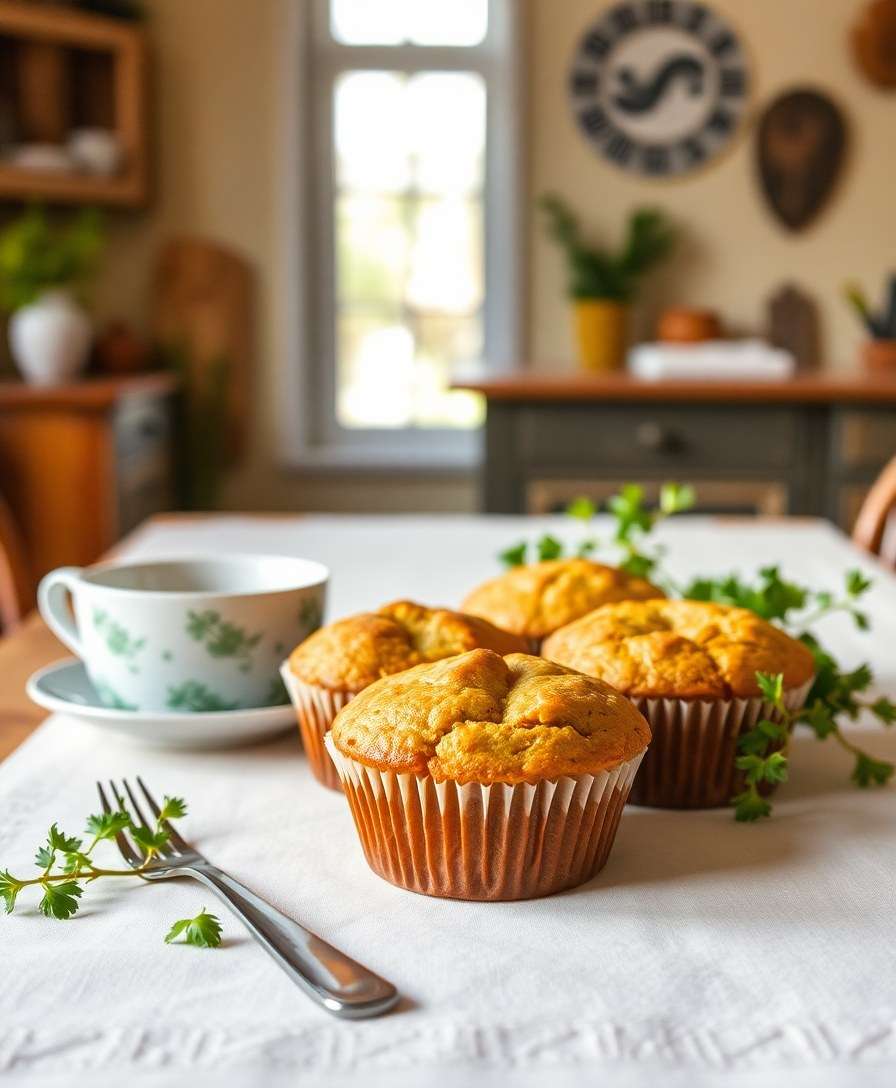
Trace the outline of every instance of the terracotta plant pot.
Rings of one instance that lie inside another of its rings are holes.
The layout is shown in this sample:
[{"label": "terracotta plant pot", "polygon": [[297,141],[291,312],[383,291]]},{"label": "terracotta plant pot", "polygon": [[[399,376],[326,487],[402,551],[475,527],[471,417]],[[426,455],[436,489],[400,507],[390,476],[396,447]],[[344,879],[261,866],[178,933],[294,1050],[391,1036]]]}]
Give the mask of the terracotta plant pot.
[{"label": "terracotta plant pot", "polygon": [[590,372],[605,372],[621,369],[625,362],[628,308],[625,303],[599,299],[583,299],[574,301],[574,323],[581,367]]},{"label": "terracotta plant pot", "polygon": [[862,361],[866,369],[871,372],[896,375],[896,339],[874,339],[866,341],[862,346],[861,353]]},{"label": "terracotta plant pot", "polygon": [[657,327],[657,340],[669,343],[691,343],[719,339],[722,335],[720,321],[715,311],[677,307],[667,309],[661,314]]}]

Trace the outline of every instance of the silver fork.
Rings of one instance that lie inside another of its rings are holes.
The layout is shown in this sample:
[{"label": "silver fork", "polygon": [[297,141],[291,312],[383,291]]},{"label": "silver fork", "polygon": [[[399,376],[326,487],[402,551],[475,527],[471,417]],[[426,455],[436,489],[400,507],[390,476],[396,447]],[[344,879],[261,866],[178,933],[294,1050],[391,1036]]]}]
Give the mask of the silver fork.
[{"label": "silver fork", "polygon": [[[171,837],[161,851],[163,857],[152,860],[140,873],[148,881],[180,877],[192,877],[208,887],[231,908],[257,941],[289,976],[298,985],[323,1008],[338,1017],[356,1019],[378,1016],[394,1006],[400,997],[394,986],[344,954],[273,907],[233,878],[216,867],[181,837],[171,824],[166,821],[162,825]],[[121,831],[116,836],[116,843],[127,864],[136,869],[143,865],[145,854]],[[121,782],[131,804],[131,817],[139,824],[150,826],[128,781]],[[157,819],[161,810],[139,775],[137,781],[146,803]],[[118,810],[127,810],[127,806],[114,781],[109,782]],[[101,784],[96,783],[104,813],[114,811]]]}]

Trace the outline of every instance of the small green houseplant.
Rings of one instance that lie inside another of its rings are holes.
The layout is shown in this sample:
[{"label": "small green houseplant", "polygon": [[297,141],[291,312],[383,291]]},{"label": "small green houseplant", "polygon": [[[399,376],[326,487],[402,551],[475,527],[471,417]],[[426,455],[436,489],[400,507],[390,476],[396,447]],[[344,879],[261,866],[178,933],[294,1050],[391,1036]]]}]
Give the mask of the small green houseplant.
[{"label": "small green houseplant", "polygon": [[26,380],[33,384],[54,384],[72,379],[84,368],[92,337],[91,322],[83,307],[83,293],[94,272],[102,249],[103,233],[98,213],[91,209],[82,210],[65,225],[51,223],[42,207],[35,204],[0,230],[0,305],[10,315],[9,338],[13,358]]},{"label": "small green houseplant", "polygon": [[864,292],[859,285],[852,283],[846,284],[843,290],[844,296],[861,321],[869,335],[862,348],[862,357],[866,368],[872,371],[892,373],[896,372],[896,275],[892,275],[889,281],[886,306],[877,311],[873,311]]},{"label": "small green houseplant", "polygon": [[628,308],[644,275],[669,254],[675,243],[675,232],[662,212],[652,208],[639,208],[630,213],[622,245],[615,250],[595,246],[584,238],[579,219],[559,196],[548,193],[540,198],[539,204],[545,214],[548,235],[565,251],[568,270],[568,294],[573,302],[575,326],[582,365],[589,371],[614,370],[622,365],[625,354]]}]

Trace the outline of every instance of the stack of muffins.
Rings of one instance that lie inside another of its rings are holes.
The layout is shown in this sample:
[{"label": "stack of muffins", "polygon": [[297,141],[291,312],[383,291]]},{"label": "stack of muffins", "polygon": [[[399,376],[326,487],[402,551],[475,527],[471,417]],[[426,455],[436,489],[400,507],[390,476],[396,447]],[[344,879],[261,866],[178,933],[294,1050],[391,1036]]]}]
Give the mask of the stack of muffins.
[{"label": "stack of muffins", "polygon": [[607,861],[625,801],[663,807],[709,807],[726,804],[739,787],[735,758],[738,735],[778,712],[762,700],[755,672],[783,673],[785,706],[801,706],[812,680],[813,662],[809,649],[749,611],[699,602],[666,600],[661,590],[645,580],[583,558],[521,566],[472,590],[459,613],[402,601],[331,624],[308,637],[282,666],[312,769],[322,784],[345,791],[366,858],[373,871],[399,886],[432,895],[487,901],[547,895],[589,880]]}]

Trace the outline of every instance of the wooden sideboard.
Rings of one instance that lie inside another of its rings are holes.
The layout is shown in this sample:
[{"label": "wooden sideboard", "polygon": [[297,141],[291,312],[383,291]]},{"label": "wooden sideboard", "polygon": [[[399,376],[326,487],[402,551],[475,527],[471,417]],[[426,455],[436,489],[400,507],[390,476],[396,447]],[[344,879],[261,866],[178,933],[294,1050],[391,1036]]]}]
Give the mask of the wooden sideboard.
[{"label": "wooden sideboard", "polygon": [[871,482],[896,449],[896,380],[862,375],[805,375],[786,382],[726,381],[642,381],[623,374],[599,376],[529,372],[458,380],[453,387],[478,391],[488,399],[480,498],[481,509],[488,512],[545,512],[561,509],[577,494],[602,500],[627,481],[643,482],[651,490],[667,479],[685,480],[697,486],[700,509],[713,512],[822,515],[848,529]]},{"label": "wooden sideboard", "polygon": [[88,380],[63,386],[43,388],[12,382],[0,382],[0,491],[9,505],[25,540],[34,581],[55,566],[92,563],[122,535],[150,515],[174,506],[173,435],[173,397],[177,382],[168,374],[152,374],[129,378]]}]

